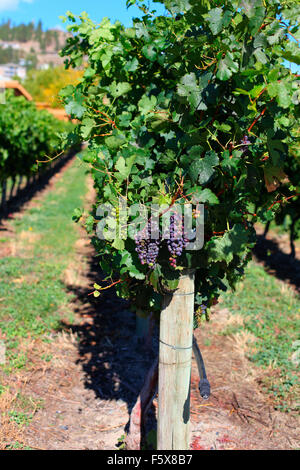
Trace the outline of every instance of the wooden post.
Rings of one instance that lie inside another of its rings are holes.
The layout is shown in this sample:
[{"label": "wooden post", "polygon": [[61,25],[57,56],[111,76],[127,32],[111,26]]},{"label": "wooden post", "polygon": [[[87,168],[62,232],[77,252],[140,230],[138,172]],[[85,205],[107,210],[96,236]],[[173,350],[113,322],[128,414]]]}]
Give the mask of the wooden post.
[{"label": "wooden post", "polygon": [[158,450],[189,450],[190,440],[190,387],[193,334],[194,292],[194,271],[183,271],[180,278],[178,288],[175,293],[164,297],[160,323],[159,371],[158,400]]},{"label": "wooden post", "polygon": [[5,211],[6,213],[7,203],[7,199],[6,201],[7,195],[7,182],[8,181],[4,180],[2,182],[2,190],[1,203],[1,207],[4,213]]},{"label": "wooden post", "polygon": [[17,195],[21,190],[23,178],[22,174],[21,176],[20,174],[19,178],[17,190]]},{"label": "wooden post", "polygon": [[296,239],[295,232],[295,227],[297,220],[297,216],[294,220],[293,218],[290,228],[290,244],[291,252],[290,254],[293,259],[295,258],[296,254],[296,252],[294,240]]},{"label": "wooden post", "polygon": [[16,182],[16,177],[13,177],[12,179],[12,183],[10,191],[10,195],[9,198],[11,199],[13,196],[15,186]]}]

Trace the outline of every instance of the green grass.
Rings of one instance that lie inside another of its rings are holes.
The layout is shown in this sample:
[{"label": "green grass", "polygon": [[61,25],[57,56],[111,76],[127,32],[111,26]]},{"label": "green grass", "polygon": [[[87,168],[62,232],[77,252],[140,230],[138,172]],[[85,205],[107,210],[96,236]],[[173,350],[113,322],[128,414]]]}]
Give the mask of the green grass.
[{"label": "green grass", "polygon": [[33,415],[32,414],[28,414],[22,411],[20,411],[12,410],[8,413],[12,421],[16,422],[20,427],[24,426],[28,426],[33,417]]},{"label": "green grass", "polygon": [[273,394],[278,408],[284,410],[293,409],[296,398],[297,386],[297,365],[292,360],[292,355],[300,345],[295,341],[299,340],[300,312],[300,299],[291,289],[266,272],[261,266],[251,263],[248,267],[244,281],[239,285],[236,292],[226,294],[222,304],[232,312],[236,312],[244,317],[244,327],[234,327],[222,332],[225,334],[232,334],[244,328],[253,334],[257,339],[250,350],[249,357],[253,362],[265,368],[271,365],[275,373],[268,376],[264,379],[264,385],[268,392]]},{"label": "green grass", "polygon": [[14,401],[13,407],[8,413],[8,417],[9,415],[11,421],[15,422],[19,427],[28,426],[32,420],[35,413],[39,409],[43,408],[44,404],[42,400],[36,400],[20,393],[18,393]]},{"label": "green grass", "polygon": [[9,450],[34,450],[34,449],[28,446],[25,446],[17,441],[12,444],[6,446],[6,449]]},{"label": "green grass", "polygon": [[[70,297],[63,282],[63,272],[75,256],[74,245],[78,237],[76,227],[72,219],[73,209],[82,205],[84,197],[87,191],[85,170],[76,161],[64,174],[62,178],[56,183],[54,188],[39,201],[37,207],[33,207],[25,212],[22,218],[13,222],[17,238],[21,239],[21,245],[24,249],[23,257],[8,257],[0,259],[0,328],[5,338],[8,362],[4,367],[7,371],[16,368],[21,368],[25,366],[27,360],[26,355],[17,350],[21,338],[35,337],[60,328],[60,310],[68,304]],[[28,238],[21,238],[25,231]]]}]

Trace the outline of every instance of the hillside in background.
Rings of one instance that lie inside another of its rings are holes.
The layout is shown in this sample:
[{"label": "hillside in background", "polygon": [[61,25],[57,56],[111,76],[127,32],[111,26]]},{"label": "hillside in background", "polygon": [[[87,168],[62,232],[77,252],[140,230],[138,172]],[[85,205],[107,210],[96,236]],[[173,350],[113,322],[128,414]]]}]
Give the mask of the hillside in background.
[{"label": "hillside in background", "polygon": [[11,64],[18,65],[19,68],[11,71],[2,67],[0,71],[0,75],[7,77],[11,76],[12,74],[17,75],[21,78],[25,78],[26,73],[29,69],[36,68],[46,69],[52,66],[62,65],[63,61],[59,56],[58,52],[64,45],[67,35],[68,34],[58,29],[43,30],[43,26],[40,20],[36,25],[32,22],[27,24],[13,25],[10,19],[0,24],[0,65]]}]

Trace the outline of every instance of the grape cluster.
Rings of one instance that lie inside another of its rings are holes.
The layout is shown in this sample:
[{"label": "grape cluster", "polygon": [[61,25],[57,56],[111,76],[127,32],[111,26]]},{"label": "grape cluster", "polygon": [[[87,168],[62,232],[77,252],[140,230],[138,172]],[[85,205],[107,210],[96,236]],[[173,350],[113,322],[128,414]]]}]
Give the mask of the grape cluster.
[{"label": "grape cluster", "polygon": [[171,255],[169,259],[171,267],[176,268],[177,262],[177,257],[181,256],[182,252],[186,248],[188,241],[184,233],[184,229],[183,222],[180,215],[177,213],[173,213],[170,218],[170,237],[167,242],[168,249]]},{"label": "grape cluster", "polygon": [[[135,237],[136,251],[138,254],[141,264],[145,265],[146,264],[152,269],[154,269],[158,258],[160,247],[161,239],[155,239],[151,238],[151,229],[159,234],[159,230],[157,222],[150,219],[144,228],[138,232],[138,233]],[[189,241],[184,233],[184,225],[180,214],[175,213],[170,216],[169,234],[167,237],[165,231],[163,238],[167,238],[167,245],[170,255],[169,259],[171,267],[176,268],[177,264],[177,258],[182,255],[183,250],[185,249]]]},{"label": "grape cluster", "polygon": [[145,227],[135,236],[136,250],[138,254],[141,264],[146,264],[152,269],[156,268],[155,267],[159,252],[160,240],[155,240],[151,239],[151,227],[153,223],[150,219]]},{"label": "grape cluster", "polygon": [[249,140],[247,135],[245,135],[241,141],[242,146],[243,145],[242,149],[243,153],[247,153],[248,151],[248,146],[252,144],[251,143]]},{"label": "grape cluster", "polygon": [[206,314],[207,306],[206,306],[203,304],[201,304],[200,307],[201,311],[201,315],[205,315]]},{"label": "grape cluster", "polygon": [[201,324],[202,321],[204,321],[204,318],[207,318],[207,307],[205,304],[201,304],[197,309],[195,312],[194,321],[194,328],[198,328]]}]

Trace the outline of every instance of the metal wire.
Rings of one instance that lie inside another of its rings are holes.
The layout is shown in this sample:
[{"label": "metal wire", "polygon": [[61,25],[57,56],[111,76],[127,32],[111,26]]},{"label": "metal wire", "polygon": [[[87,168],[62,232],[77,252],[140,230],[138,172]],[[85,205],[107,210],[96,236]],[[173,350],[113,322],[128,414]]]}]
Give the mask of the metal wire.
[{"label": "metal wire", "polygon": [[174,350],[185,350],[192,349],[193,347],[193,345],[189,347],[180,347],[171,345],[165,342],[160,339],[159,342],[173,349]]}]

